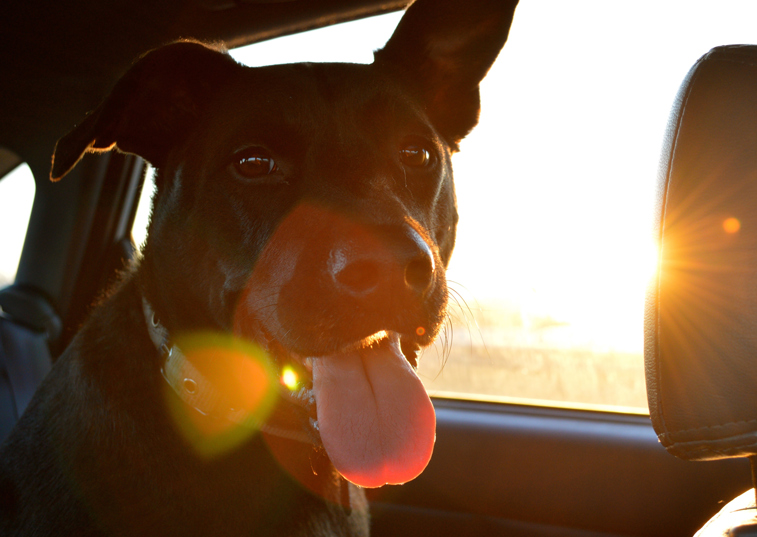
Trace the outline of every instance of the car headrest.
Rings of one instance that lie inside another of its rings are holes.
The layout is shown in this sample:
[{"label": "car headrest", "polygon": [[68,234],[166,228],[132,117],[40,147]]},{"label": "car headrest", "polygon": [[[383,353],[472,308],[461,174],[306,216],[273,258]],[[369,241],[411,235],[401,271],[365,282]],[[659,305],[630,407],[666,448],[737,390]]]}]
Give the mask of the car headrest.
[{"label": "car headrest", "polygon": [[659,174],[658,227],[661,266],[647,298],[645,325],[645,360],[648,400],[652,421],[661,443],[673,454],[687,460],[703,460],[757,455],[757,45],[716,47],[700,59],[689,72],[677,96],[667,130]]}]

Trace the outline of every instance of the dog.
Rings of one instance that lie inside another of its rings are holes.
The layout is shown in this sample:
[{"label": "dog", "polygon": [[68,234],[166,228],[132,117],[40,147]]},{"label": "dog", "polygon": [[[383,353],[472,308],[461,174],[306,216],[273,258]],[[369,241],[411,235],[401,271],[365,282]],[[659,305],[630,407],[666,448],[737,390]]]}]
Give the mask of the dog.
[{"label": "dog", "polygon": [[479,84],[506,41],[516,3],[503,0],[419,0],[410,6],[386,46],[375,53],[374,64],[296,64],[247,69],[217,47],[185,40],[153,50],[138,59],[103,102],[55,146],[50,179],[61,180],[86,153],[116,149],[141,156],[156,168],[156,192],[143,255],[95,309],[46,379],[0,451],[0,482],[5,490],[0,511],[1,535],[235,535],[369,535],[370,518],[363,488],[408,482],[424,471],[435,442],[435,411],[415,371],[419,351],[433,342],[443,322],[447,300],[445,273],[454,246],[457,215],[450,156],[479,119]]}]

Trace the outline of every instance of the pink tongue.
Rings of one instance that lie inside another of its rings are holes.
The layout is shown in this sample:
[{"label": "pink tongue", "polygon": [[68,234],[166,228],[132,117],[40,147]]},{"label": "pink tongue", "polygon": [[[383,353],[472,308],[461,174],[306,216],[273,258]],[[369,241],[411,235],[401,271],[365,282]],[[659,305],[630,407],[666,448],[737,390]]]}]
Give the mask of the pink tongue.
[{"label": "pink tongue", "polygon": [[348,480],[363,487],[377,487],[387,484],[401,484],[413,479],[423,471],[431,457],[435,438],[435,412],[423,385],[400,351],[398,337],[391,338],[369,348],[321,357],[313,361],[313,384],[317,407],[317,414],[322,442],[336,469]]}]

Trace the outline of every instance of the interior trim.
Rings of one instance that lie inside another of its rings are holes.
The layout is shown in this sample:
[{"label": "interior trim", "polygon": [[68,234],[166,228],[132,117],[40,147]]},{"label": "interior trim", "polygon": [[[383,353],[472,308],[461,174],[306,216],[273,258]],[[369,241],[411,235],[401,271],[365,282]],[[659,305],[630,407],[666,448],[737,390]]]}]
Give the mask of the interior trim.
[{"label": "interior trim", "polygon": [[437,439],[434,456],[426,470],[419,478],[401,487],[386,487],[368,492],[372,501],[421,509],[429,509],[611,534],[640,535],[692,535],[722,504],[751,486],[749,466],[745,461],[729,460],[701,464],[687,463],[670,456],[658,442],[649,418],[644,416],[516,405],[434,399],[437,415]]}]

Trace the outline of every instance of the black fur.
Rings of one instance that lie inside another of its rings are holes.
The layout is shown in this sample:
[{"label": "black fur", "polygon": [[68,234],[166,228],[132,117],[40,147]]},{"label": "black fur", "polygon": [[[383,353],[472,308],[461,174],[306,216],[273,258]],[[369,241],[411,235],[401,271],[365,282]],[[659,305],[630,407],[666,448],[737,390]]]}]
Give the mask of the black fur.
[{"label": "black fur", "polygon": [[[367,535],[369,527],[367,505],[362,491],[340,479],[325,454],[309,445],[256,433],[236,448],[214,457],[199,456],[178,429],[165,404],[178,404],[160,373],[161,357],[147,334],[141,299],[145,296],[171,334],[203,330],[227,332],[305,356],[323,355],[382,330],[397,331],[410,346],[429,345],[441,327],[447,298],[444,271],[453,249],[457,217],[449,156],[478,120],[478,84],[505,43],[515,4],[501,0],[417,0],[373,65],[299,64],[252,69],[239,66],[227,55],[197,42],[176,43],[148,53],[124,76],[103,104],[57,144],[51,175],[57,181],[88,151],[117,149],[143,156],[158,169],[157,188],[144,258],[93,314],[55,366],[0,452],[0,531],[1,535]],[[273,173],[243,178],[235,167],[241,149],[261,147],[277,162]],[[430,159],[426,166],[404,162],[399,151],[408,146],[427,149]],[[334,255],[346,256],[348,268],[332,266]]]}]

